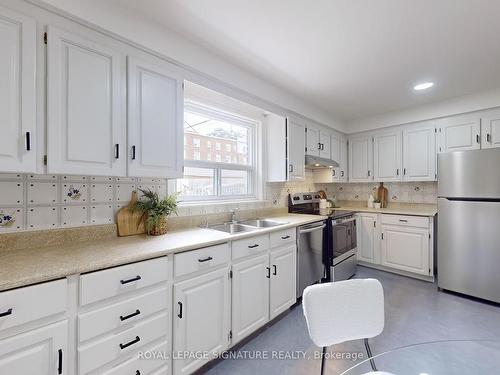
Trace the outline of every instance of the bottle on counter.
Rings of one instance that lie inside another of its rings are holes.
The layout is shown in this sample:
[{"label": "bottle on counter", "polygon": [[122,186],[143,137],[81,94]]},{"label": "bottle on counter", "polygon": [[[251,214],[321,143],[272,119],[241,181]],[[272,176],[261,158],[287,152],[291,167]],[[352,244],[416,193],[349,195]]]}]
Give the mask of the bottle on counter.
[{"label": "bottle on counter", "polygon": [[373,193],[372,195],[370,192],[369,197],[367,201],[367,207],[369,208],[373,208],[374,206],[374,200]]}]

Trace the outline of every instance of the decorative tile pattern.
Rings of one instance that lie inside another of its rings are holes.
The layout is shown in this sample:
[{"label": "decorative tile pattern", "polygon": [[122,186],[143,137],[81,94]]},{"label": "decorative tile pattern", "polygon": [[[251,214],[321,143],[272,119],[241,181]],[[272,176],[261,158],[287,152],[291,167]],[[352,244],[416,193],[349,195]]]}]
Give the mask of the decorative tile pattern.
[{"label": "decorative tile pattern", "polygon": [[[81,226],[85,225],[114,223],[116,211],[129,202],[132,191],[136,189],[139,178],[125,177],[55,175],[8,174],[0,174],[0,233],[23,230],[31,230]],[[141,179],[141,183],[164,196],[167,192],[165,179]]]},{"label": "decorative tile pattern", "polygon": [[[412,203],[417,203],[436,204],[437,200],[437,182],[395,182],[391,183],[383,183],[388,190],[389,200],[393,202]],[[379,184],[374,183],[349,183],[345,184],[335,184],[332,194],[339,201],[350,200],[367,201],[370,194],[376,195]]]}]

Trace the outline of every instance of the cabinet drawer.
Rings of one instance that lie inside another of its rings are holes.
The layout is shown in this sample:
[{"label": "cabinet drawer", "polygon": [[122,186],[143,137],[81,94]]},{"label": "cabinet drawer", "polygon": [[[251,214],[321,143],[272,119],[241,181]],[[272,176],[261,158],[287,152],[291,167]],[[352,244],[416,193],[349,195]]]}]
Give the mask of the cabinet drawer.
[{"label": "cabinet drawer", "polygon": [[194,272],[203,271],[220,265],[227,264],[229,260],[229,246],[228,243],[204,248],[177,254],[174,257],[174,276],[177,277],[192,273]]},{"label": "cabinet drawer", "polygon": [[104,339],[78,347],[79,359],[79,374],[83,375],[108,363],[124,355],[136,353],[137,349],[167,335],[167,327],[168,323],[167,314],[164,313],[142,321],[128,329],[117,334],[110,335]]},{"label": "cabinet drawer", "polygon": [[157,290],[143,294],[139,296],[95,310],[79,315],[78,319],[79,341],[81,342],[121,327],[128,325],[167,308],[167,290],[165,286]]},{"label": "cabinet drawer", "polygon": [[390,215],[385,214],[381,215],[381,224],[394,225],[409,226],[414,227],[429,228],[429,218],[427,217],[412,216],[396,215]]},{"label": "cabinet drawer", "polygon": [[270,247],[272,248],[284,245],[292,244],[296,242],[296,228],[290,228],[288,229],[287,229],[270,233]]},{"label": "cabinet drawer", "polygon": [[250,255],[265,251],[269,249],[269,237],[268,233],[263,235],[255,236],[243,239],[237,240],[232,242],[232,258],[233,260],[241,258]]},{"label": "cabinet drawer", "polygon": [[80,276],[80,304],[84,305],[143,288],[167,280],[167,257],[161,258],[130,264],[109,269],[86,274]]},{"label": "cabinet drawer", "polygon": [[67,308],[67,279],[59,280],[21,288],[3,292],[0,293],[0,331],[46,317],[65,312]]},{"label": "cabinet drawer", "polygon": [[[154,374],[154,371],[159,370],[162,365],[163,374],[167,374],[167,359],[156,359],[148,358],[146,359],[140,358],[136,354],[132,358],[128,359],[123,362],[104,372],[103,375],[119,375],[128,374],[132,375],[138,374],[145,375]],[[153,352],[159,352],[166,353],[168,348],[166,341],[161,343],[144,349]]]}]

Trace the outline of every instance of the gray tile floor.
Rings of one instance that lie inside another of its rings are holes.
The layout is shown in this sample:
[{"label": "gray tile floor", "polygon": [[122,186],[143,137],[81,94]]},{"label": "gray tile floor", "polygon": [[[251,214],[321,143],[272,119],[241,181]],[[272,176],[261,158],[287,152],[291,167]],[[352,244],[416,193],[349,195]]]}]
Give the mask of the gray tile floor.
[{"label": "gray tile floor", "polygon": [[[374,355],[406,345],[437,340],[483,339],[500,340],[500,307],[473,300],[448,293],[438,292],[434,284],[359,266],[357,278],[376,278],[384,285],[386,324],[383,333],[370,341]],[[212,375],[288,374],[292,375],[305,374],[319,374],[320,360],[314,359],[319,350],[310,340],[300,304],[294,308],[280,320],[239,348],[235,353],[242,356],[259,351],[264,355],[273,356],[273,351],[289,351],[293,353],[297,351],[299,356],[304,354],[309,358],[289,359],[228,359],[218,362],[212,367],[201,372]],[[390,353],[377,359],[378,370],[392,371],[398,374],[430,375],[453,374],[500,374],[500,342],[473,343],[469,342],[430,344]],[[329,359],[326,374],[339,374],[361,361]],[[362,340],[357,340],[332,347],[328,350],[338,353],[365,353]],[[363,363],[351,373],[361,374],[370,370],[368,363]]]}]

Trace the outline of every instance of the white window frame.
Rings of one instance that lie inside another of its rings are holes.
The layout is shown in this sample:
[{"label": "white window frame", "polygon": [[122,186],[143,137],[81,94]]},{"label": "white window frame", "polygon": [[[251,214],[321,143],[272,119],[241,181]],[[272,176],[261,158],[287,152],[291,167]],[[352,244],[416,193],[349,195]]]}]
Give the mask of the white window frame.
[{"label": "white window frame", "polygon": [[[222,109],[209,106],[190,100],[186,100],[184,104],[184,111],[206,116],[213,119],[223,121],[248,128],[248,159],[250,163],[247,165],[213,161],[193,160],[184,160],[184,167],[209,168],[214,170],[214,185],[215,195],[207,196],[184,196],[180,197],[181,202],[190,203],[200,203],[214,201],[231,201],[254,200],[258,199],[259,190],[258,179],[260,174],[258,172],[258,137],[260,133],[261,122],[233,113],[229,112]],[[248,184],[247,189],[250,194],[240,195],[222,195],[221,180],[221,170],[230,170],[247,171],[248,175]],[[176,191],[176,179],[169,183],[169,191]]]}]

